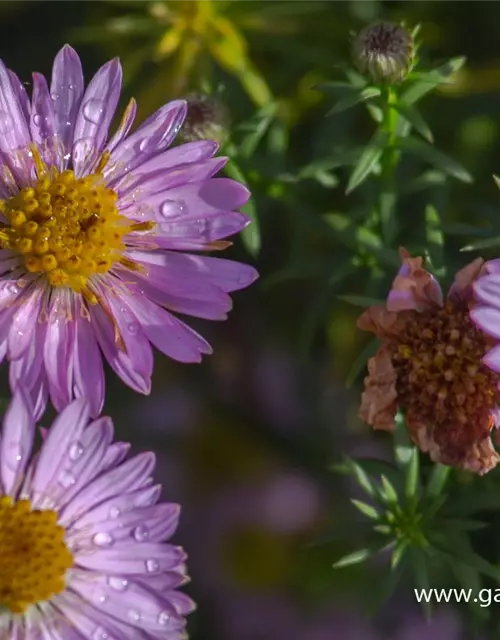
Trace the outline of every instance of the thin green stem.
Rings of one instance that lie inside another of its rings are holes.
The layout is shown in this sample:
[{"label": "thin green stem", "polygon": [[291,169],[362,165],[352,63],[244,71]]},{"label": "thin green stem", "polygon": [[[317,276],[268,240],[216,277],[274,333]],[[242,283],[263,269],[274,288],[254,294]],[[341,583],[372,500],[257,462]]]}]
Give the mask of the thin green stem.
[{"label": "thin green stem", "polygon": [[394,106],[397,102],[398,98],[397,92],[391,86],[384,88],[383,97],[383,115],[382,128],[388,135],[387,146],[382,155],[381,162],[380,190],[377,205],[377,209],[380,227],[381,236],[387,246],[391,244],[397,232],[397,220],[395,214],[395,208],[397,200],[397,193],[395,176],[400,157],[400,152],[395,146],[397,139],[397,129],[398,113]]}]

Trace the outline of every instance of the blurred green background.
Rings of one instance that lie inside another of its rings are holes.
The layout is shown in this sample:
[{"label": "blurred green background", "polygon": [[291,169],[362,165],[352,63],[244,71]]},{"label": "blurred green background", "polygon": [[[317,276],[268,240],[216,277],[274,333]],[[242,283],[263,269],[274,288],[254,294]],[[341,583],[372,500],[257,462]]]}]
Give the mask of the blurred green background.
[{"label": "blurred green background", "polygon": [[[86,2],[0,2],[0,56],[29,87],[32,70],[50,75],[53,56],[68,41],[82,55],[87,81],[106,59],[119,55],[126,71],[122,107],[132,95],[138,100],[140,120],[167,101],[197,90],[216,94],[228,107],[233,122],[229,149],[239,150],[246,131],[263,133],[252,153],[241,154],[239,166],[252,191],[259,231],[235,241],[225,257],[255,263],[262,277],[252,288],[234,295],[235,309],[226,323],[189,322],[213,343],[214,354],[198,366],[186,366],[157,356],[151,397],[136,396],[110,375],[106,411],[113,416],[119,438],[131,440],[138,451],[151,448],[158,453],[157,477],[164,485],[165,498],[183,504],[182,521],[176,540],[188,550],[192,580],[187,589],[199,604],[189,623],[192,640],[413,640],[424,636],[444,640],[477,637],[465,627],[460,611],[439,610],[430,626],[423,622],[410,587],[400,590],[377,616],[369,620],[363,611],[385,564],[333,571],[331,564],[356,541],[356,528],[347,540],[338,535],[352,516],[348,500],[355,489],[328,468],[343,455],[388,456],[388,441],[374,435],[356,417],[362,374],[348,390],[345,383],[367,339],[354,328],[360,309],[338,299],[339,294],[370,294],[363,268],[344,274],[351,251],[322,219],[325,213],[356,211],[360,195],[344,195],[349,167],[332,168],[320,161],[366,143],[374,127],[364,109],[348,111],[334,118],[324,117],[332,103],[313,87],[324,80],[340,79],[339,65],[349,58],[350,33],[379,18],[422,25],[420,58],[425,68],[458,54],[468,59],[453,83],[427,96],[420,107],[434,134],[436,145],[462,163],[475,179],[472,184],[447,181],[426,192],[408,195],[397,215],[410,235],[413,222],[431,198],[450,231],[445,244],[446,263],[454,269],[471,258],[457,251],[468,240],[453,233],[459,223],[473,224],[489,235],[500,236],[500,214],[492,174],[500,171],[500,4],[493,2],[369,2],[185,0],[162,2],[104,1]],[[378,280],[382,292],[393,274],[388,272]]]}]

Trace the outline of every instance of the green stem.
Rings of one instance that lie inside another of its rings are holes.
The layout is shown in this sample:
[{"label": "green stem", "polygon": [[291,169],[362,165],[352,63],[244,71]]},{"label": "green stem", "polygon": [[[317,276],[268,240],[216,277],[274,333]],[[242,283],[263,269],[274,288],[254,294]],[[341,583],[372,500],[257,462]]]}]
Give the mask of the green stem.
[{"label": "green stem", "polygon": [[401,153],[395,147],[397,136],[396,130],[398,118],[398,113],[394,107],[398,99],[396,91],[391,87],[386,87],[383,94],[384,100],[382,128],[388,135],[387,146],[382,155],[381,162],[380,190],[377,207],[381,236],[386,245],[391,245],[397,233],[395,210],[397,199],[395,176]]}]

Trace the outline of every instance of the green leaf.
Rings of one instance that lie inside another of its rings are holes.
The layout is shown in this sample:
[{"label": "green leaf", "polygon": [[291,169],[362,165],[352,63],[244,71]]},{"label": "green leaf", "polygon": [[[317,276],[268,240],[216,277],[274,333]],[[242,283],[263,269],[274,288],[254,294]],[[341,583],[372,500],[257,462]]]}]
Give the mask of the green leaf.
[{"label": "green leaf", "polygon": [[434,531],[429,534],[429,540],[434,547],[443,555],[447,557],[451,557],[483,574],[493,578],[496,582],[500,581],[500,568],[492,564],[477,554],[473,549],[468,538],[467,534],[456,530],[448,530],[440,533]]},{"label": "green leaf", "polygon": [[[477,570],[454,559],[449,559],[449,566],[459,585],[467,592],[472,592],[473,594],[477,594],[481,591],[483,582],[482,581],[481,576]],[[488,618],[488,609],[481,606],[479,602],[474,602],[474,598],[470,598],[468,604],[469,607],[474,610],[475,615],[478,615],[483,618]]]},{"label": "green leaf", "polygon": [[398,495],[394,487],[385,475],[381,475],[381,484],[382,486],[381,491],[381,495],[385,502],[390,505],[395,505],[398,501]]},{"label": "green leaf", "polygon": [[375,508],[364,502],[355,499],[351,499],[351,503],[364,515],[369,518],[377,520],[380,518],[380,514]]},{"label": "green leaf", "polygon": [[370,479],[368,475],[360,465],[353,461],[351,461],[351,466],[354,477],[361,488],[371,497],[375,497],[376,493],[375,488]]},{"label": "green leaf", "polygon": [[478,227],[470,224],[464,223],[451,223],[447,224],[443,224],[443,232],[448,235],[455,235],[459,236],[463,235],[468,236],[477,236],[483,238],[489,238],[491,235],[491,230]]},{"label": "green leaf", "polygon": [[438,211],[433,205],[430,204],[426,206],[425,212],[426,232],[426,239],[429,247],[429,251],[434,265],[439,269],[443,264],[443,253],[444,235],[441,226],[441,220]]},{"label": "green leaf", "polygon": [[406,477],[405,494],[408,499],[413,499],[417,496],[419,487],[419,452],[415,447],[412,451],[410,460],[406,469]]},{"label": "green leaf", "polygon": [[357,163],[352,172],[347,186],[346,193],[349,194],[362,183],[374,169],[387,145],[389,137],[387,133],[379,129],[374,135],[363,151]]},{"label": "green leaf", "polygon": [[391,597],[400,583],[408,564],[405,555],[402,559],[391,571],[382,573],[380,576],[377,576],[377,589],[367,589],[368,607],[368,616],[376,615],[380,609]]},{"label": "green leaf", "polygon": [[400,540],[397,544],[391,556],[391,570],[395,570],[400,563],[408,547],[408,542],[405,540]]},{"label": "green leaf", "polygon": [[376,305],[377,306],[385,306],[386,301],[382,299],[372,298],[368,296],[348,295],[338,295],[338,299],[353,305],[358,306],[365,308]]},{"label": "green leaf", "polygon": [[331,566],[334,568],[339,568],[351,566],[363,562],[369,558],[373,555],[375,551],[371,549],[366,548],[364,549],[360,549],[344,556]]},{"label": "green leaf", "polygon": [[401,192],[407,194],[415,193],[424,190],[444,185],[446,182],[446,176],[443,172],[433,169],[431,169],[422,173],[420,176],[410,181],[402,187]]},{"label": "green leaf", "polygon": [[[413,578],[417,589],[422,590],[428,590],[430,586],[429,566],[428,565],[429,557],[423,549],[415,548],[410,550]],[[431,618],[432,607],[431,603],[423,601],[421,604],[427,619]]]},{"label": "green leaf", "polygon": [[369,342],[355,359],[347,375],[346,382],[346,387],[351,388],[361,371],[366,365],[369,358],[375,355],[380,345],[379,339],[375,338]]},{"label": "green leaf", "polygon": [[415,130],[430,143],[433,143],[433,135],[428,125],[415,107],[399,101],[392,106],[402,115],[404,119],[408,121]]},{"label": "green leaf", "polygon": [[394,456],[397,463],[404,467],[410,462],[414,447],[410,440],[403,415],[399,410],[396,416],[396,428],[394,434]]},{"label": "green leaf", "polygon": [[461,165],[453,159],[426,142],[412,137],[398,139],[396,143],[399,148],[409,152],[419,157],[428,162],[452,177],[466,183],[471,183],[473,179],[470,173]]},{"label": "green leaf", "polygon": [[426,485],[425,492],[426,497],[430,498],[434,498],[442,493],[451,473],[451,467],[436,463],[435,462]]},{"label": "green leaf", "polygon": [[381,263],[391,267],[399,268],[401,263],[399,255],[394,249],[385,246],[378,235],[366,227],[355,225],[348,215],[336,213],[328,213],[323,216],[323,219],[331,229],[335,231],[335,236],[347,245],[350,248],[354,251],[358,251],[360,246],[364,248],[378,258]]},{"label": "green leaf", "polygon": [[381,95],[381,90],[375,87],[368,87],[361,90],[355,89],[353,88],[332,107],[326,114],[327,117],[337,114],[349,109],[362,102],[368,101]]},{"label": "green leaf", "polygon": [[250,120],[244,123],[237,128],[238,131],[242,131],[247,133],[243,140],[239,146],[239,154],[243,157],[248,158],[253,155],[263,138],[267,133],[275,115],[276,109],[276,104],[272,104],[262,109]]},{"label": "green leaf", "polygon": [[454,57],[444,64],[431,71],[423,73],[413,73],[410,78],[411,85],[401,94],[401,99],[405,104],[410,105],[416,102],[439,85],[447,83],[451,77],[455,73],[465,64],[466,57]]},{"label": "green leaf", "polygon": [[[241,233],[242,240],[248,252],[253,256],[257,256],[261,247],[261,238],[259,221],[254,201],[252,195],[246,204],[240,208],[240,211],[251,219],[251,223],[245,227]],[[228,176],[247,186],[247,181],[242,171],[234,160],[230,159],[225,166],[225,170]]]},{"label": "green leaf", "polygon": [[500,245],[500,236],[496,236],[492,238],[481,239],[473,242],[459,249],[462,252],[466,252],[495,247]]}]

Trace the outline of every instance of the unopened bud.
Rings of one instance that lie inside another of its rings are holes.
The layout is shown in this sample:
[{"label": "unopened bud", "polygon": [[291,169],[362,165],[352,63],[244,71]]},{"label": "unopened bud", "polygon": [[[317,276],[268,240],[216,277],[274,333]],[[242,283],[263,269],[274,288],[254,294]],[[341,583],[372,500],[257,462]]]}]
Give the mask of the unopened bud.
[{"label": "unopened bud", "polygon": [[413,67],[414,61],[414,41],[412,36],[405,28],[389,22],[379,22],[366,27],[355,36],[353,43],[353,55],[356,66],[364,74],[370,77],[373,82],[391,84],[401,81]]},{"label": "unopened bud", "polygon": [[213,140],[221,144],[227,139],[229,131],[230,119],[229,112],[225,105],[221,103],[218,99],[212,96],[200,93],[188,95],[185,99],[187,100],[188,106],[187,114],[179,134],[180,139],[185,142],[199,140]]}]

